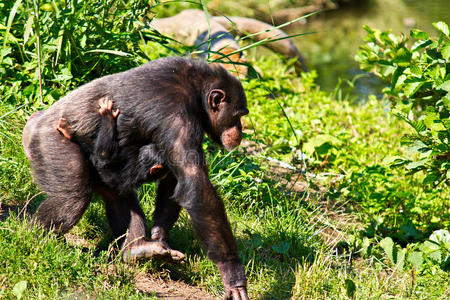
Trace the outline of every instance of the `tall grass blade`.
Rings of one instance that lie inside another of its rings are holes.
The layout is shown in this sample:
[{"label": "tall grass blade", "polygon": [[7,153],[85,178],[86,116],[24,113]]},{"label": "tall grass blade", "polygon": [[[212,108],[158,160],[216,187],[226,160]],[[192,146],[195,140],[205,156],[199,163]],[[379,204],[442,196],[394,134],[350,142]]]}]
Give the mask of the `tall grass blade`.
[{"label": "tall grass blade", "polygon": [[33,0],[34,7],[35,11],[35,27],[37,50],[38,67],[39,85],[39,92],[40,100],[41,104],[45,104],[43,100],[42,76],[41,55],[40,33],[40,26],[39,21],[40,23],[39,10],[39,0]]},{"label": "tall grass blade", "polygon": [[[7,26],[5,31],[3,44],[3,48],[6,48],[6,46],[13,21],[17,12],[18,8],[20,5],[22,1],[23,0],[17,0],[12,8],[8,18]],[[1,64],[3,60],[3,56],[4,55],[0,56],[0,64]]]},{"label": "tall grass blade", "polygon": [[251,34],[246,35],[240,38],[239,40],[243,40],[251,37],[256,36],[263,33],[269,32],[274,30],[283,28],[289,25],[299,21],[308,17],[316,14],[320,12],[321,11],[316,11],[318,12],[313,12],[303,16],[297,18],[291,21],[286,22],[280,25],[274,27],[268,30],[265,30]]},{"label": "tall grass blade", "polygon": [[34,18],[33,14],[30,14],[28,17],[27,21],[25,25],[24,35],[23,40],[23,46],[25,46],[28,41],[32,31],[33,24]]},{"label": "tall grass blade", "polygon": [[[211,30],[209,14],[207,7],[204,0],[201,0],[201,2],[202,8],[205,14],[206,19],[208,26],[208,50],[210,50],[211,48]],[[209,59],[209,54],[210,52],[208,51],[208,57]]]},{"label": "tall grass blade", "polygon": [[311,34],[315,34],[317,32],[310,32],[306,33],[302,33],[288,36],[280,38],[274,39],[270,37],[267,38],[257,42],[253,43],[242,48],[238,50],[232,52],[227,55],[228,56],[247,50],[258,46],[263,46],[272,42],[282,40]]}]

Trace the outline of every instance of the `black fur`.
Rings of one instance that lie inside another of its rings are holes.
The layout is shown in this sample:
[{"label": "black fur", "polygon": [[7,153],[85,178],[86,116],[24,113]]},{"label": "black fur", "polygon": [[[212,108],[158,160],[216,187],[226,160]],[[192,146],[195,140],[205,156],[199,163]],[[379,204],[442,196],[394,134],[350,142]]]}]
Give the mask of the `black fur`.
[{"label": "black fur", "polygon": [[[168,232],[177,219],[181,207],[185,208],[190,215],[193,228],[204,244],[210,258],[219,264],[227,295],[239,293],[242,299],[246,299],[244,271],[238,257],[236,243],[222,203],[209,179],[202,149],[202,140],[206,132],[217,143],[224,144],[223,133],[229,129],[236,133],[232,144],[238,144],[242,135],[240,117],[247,113],[245,94],[239,81],[220,66],[209,66],[205,62],[179,58],[163,58],[127,71],[97,79],[73,91],[28,123],[24,131],[24,146],[31,160],[35,179],[48,198],[38,208],[35,218],[37,222],[47,228],[54,228],[60,232],[66,232],[77,223],[90,202],[93,192],[99,193],[105,201],[108,219],[115,237],[126,236],[122,241],[124,249],[131,249],[128,257],[134,253],[148,257],[152,253],[154,242],[165,247]],[[168,175],[159,181],[152,233],[153,242],[145,238],[145,218],[132,188],[140,183],[142,166],[150,163],[146,160],[154,154],[145,155],[146,150],[152,152],[152,145],[157,146],[158,153],[168,171]],[[102,118],[98,112],[98,101],[105,97],[112,99],[116,108],[121,109],[116,124],[117,143],[105,143],[98,139],[102,129]],[[118,153],[118,162],[125,162],[116,169],[110,165],[103,169],[91,161],[90,157],[99,145],[117,147],[109,153]],[[65,117],[77,138],[76,143],[65,138],[54,128],[61,117]],[[215,111],[210,108],[210,91],[221,89],[226,98]],[[105,182],[109,172],[120,187],[120,193]]]},{"label": "black fur", "polygon": [[[121,193],[140,186],[146,182],[151,182],[161,177],[165,173],[161,170],[157,171],[153,174],[149,172],[155,165],[164,163],[163,159],[160,155],[159,150],[155,144],[146,145],[139,148],[135,146],[119,147],[119,144],[115,122],[111,112],[108,112],[102,119],[95,143],[94,150],[90,155],[90,159],[102,182],[112,189]],[[77,135],[75,134],[72,140],[77,142]]]}]

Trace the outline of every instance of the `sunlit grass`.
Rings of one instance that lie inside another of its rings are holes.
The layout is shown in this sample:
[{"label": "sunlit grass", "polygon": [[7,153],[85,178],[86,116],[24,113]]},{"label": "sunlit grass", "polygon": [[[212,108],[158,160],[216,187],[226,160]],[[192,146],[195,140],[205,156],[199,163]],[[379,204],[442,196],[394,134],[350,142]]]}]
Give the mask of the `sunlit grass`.
[{"label": "sunlit grass", "polygon": [[[418,251],[433,229],[448,228],[449,191],[442,188],[427,191],[420,186],[420,179],[407,176],[402,170],[391,170],[382,164],[386,154],[405,153],[398,143],[406,128],[393,117],[383,102],[373,98],[364,104],[353,105],[351,99],[339,91],[333,94],[323,92],[314,82],[315,72],[298,77],[291,64],[272,56],[251,61],[261,72],[261,79],[243,79],[251,114],[245,119],[246,145],[229,154],[206,141],[204,145],[210,167],[210,178],[224,201],[249,281],[249,290],[252,298],[273,299],[300,299],[357,297],[361,299],[387,297],[443,298],[450,293],[444,253],[440,261],[428,261],[420,271],[407,262],[402,270],[392,263],[378,242],[387,236],[392,237],[400,248]],[[0,66],[4,80],[0,93],[0,203],[2,210],[0,228],[0,297],[13,298],[22,295],[27,298],[145,298],[154,296],[137,291],[134,275],[141,273],[201,286],[214,295],[222,295],[223,287],[217,267],[207,258],[189,223],[189,216],[184,211],[171,233],[170,245],[188,255],[184,265],[173,265],[154,260],[130,266],[123,264],[117,257],[101,199],[95,198],[80,222],[65,238],[44,233],[31,225],[24,211],[32,212],[44,197],[32,182],[29,165],[21,147],[21,133],[27,118],[34,110],[46,108],[37,101],[39,88],[35,77],[34,40],[27,43],[8,42],[1,49],[18,51],[26,56],[6,56]],[[120,23],[107,18],[105,25],[114,27],[104,36],[98,26],[90,37],[78,22],[82,17],[64,19],[75,37],[68,43],[56,44],[58,35],[52,35],[54,28],[60,29],[61,15],[56,15],[52,22],[43,27],[49,33],[43,39],[43,57],[54,57],[59,49],[61,57],[54,65],[44,65],[44,99],[51,103],[79,84],[108,73],[120,71],[143,62],[173,54],[176,47],[136,35],[137,29],[129,20],[138,10],[131,12],[130,7],[143,8],[133,1],[123,7],[118,4]],[[151,215],[154,208],[155,186],[150,183],[139,190],[140,200],[151,228]],[[84,49],[82,41],[89,43],[92,36],[104,47],[132,54],[124,56]],[[20,39],[27,13],[20,8],[10,31]],[[85,1],[83,9],[91,11],[90,2]],[[302,189],[293,186],[296,181],[302,182]],[[90,17],[98,19],[101,10],[97,11]],[[87,53],[71,56],[73,50]],[[4,212],[11,206],[14,212],[8,215]]]}]

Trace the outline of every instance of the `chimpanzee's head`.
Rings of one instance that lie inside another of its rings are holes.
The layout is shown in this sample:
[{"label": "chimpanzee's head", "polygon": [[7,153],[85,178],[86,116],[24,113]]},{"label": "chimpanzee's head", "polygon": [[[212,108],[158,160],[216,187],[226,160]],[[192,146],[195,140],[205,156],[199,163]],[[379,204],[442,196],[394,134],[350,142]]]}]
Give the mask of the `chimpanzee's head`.
[{"label": "chimpanzee's head", "polygon": [[207,103],[210,122],[211,127],[208,131],[208,135],[217,143],[223,146],[228,150],[231,150],[240,144],[242,137],[242,130],[241,117],[248,114],[247,103],[246,97],[242,86],[239,80],[234,77],[221,67],[217,66],[214,68],[221,68],[219,80],[215,81],[207,92]]}]

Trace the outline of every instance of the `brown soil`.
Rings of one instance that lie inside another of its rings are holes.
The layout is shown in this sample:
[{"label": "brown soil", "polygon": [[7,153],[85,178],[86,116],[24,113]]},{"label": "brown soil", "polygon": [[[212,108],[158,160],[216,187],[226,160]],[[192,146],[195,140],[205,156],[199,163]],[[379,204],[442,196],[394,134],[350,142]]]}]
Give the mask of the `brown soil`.
[{"label": "brown soil", "polygon": [[187,284],[183,282],[175,281],[171,280],[156,278],[147,273],[141,273],[136,276],[135,281],[136,279],[135,285],[136,289],[145,293],[154,294],[158,298],[174,300],[197,299],[203,300],[212,299],[220,299],[210,295],[200,288],[196,286],[192,286]]}]

